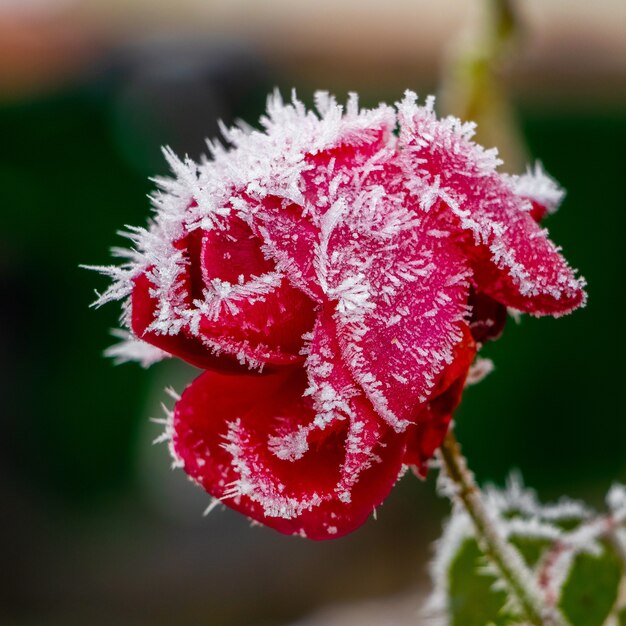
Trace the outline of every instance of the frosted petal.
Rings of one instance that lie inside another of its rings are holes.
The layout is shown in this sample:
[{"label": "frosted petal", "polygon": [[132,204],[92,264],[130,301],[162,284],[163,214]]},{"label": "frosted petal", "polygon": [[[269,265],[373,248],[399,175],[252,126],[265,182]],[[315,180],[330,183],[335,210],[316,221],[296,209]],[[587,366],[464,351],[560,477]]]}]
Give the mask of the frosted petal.
[{"label": "frosted petal", "polygon": [[[315,539],[326,539],[340,536],[360,526],[388,493],[400,472],[405,442],[378,419],[365,399],[348,393],[349,379],[342,377],[335,356],[328,351],[329,337],[313,338],[312,355],[320,348],[319,358],[311,356],[309,363],[315,388],[308,387],[304,369],[288,369],[262,376],[251,374],[233,376],[207,371],[186,389],[175,408],[173,448],[187,473],[224,504],[284,533],[305,535]],[[337,396],[338,386],[348,394]]]},{"label": "frosted petal", "polygon": [[[343,234],[351,237],[356,229],[354,212],[350,215],[342,209],[349,203],[365,203],[369,195],[377,192],[379,197],[384,188],[373,177],[378,168],[388,167],[394,152],[388,148],[388,129],[384,127],[362,137],[359,145],[343,144],[327,150],[305,154],[303,158],[304,167],[299,181],[300,201],[295,203],[288,198],[277,196],[266,196],[257,209],[253,210],[252,225],[264,241],[266,253],[276,261],[277,267],[287,275],[294,284],[318,301],[325,301],[328,289],[329,244],[331,237],[337,237],[344,222],[349,222]],[[372,224],[362,224],[360,228],[367,226]]]},{"label": "frosted petal", "polygon": [[462,254],[443,231],[423,229],[415,239],[408,238],[388,260],[387,264],[375,264],[369,279],[373,287],[369,293],[368,308],[362,306],[361,315],[354,315],[354,309],[338,306],[336,316],[340,341],[346,362],[379,413],[398,431],[415,421],[422,405],[428,401],[442,373],[452,363],[456,346],[464,339],[468,314],[469,272]]},{"label": "frosted petal", "polygon": [[494,150],[485,150],[471,141],[474,125],[460,123],[455,117],[437,120],[431,106],[418,107],[412,94],[399,104],[400,144],[403,151],[405,171],[413,171],[412,191],[422,198],[428,189],[435,200],[430,204],[444,205],[456,218],[460,228],[467,232],[467,253],[472,257],[477,288],[508,306],[530,313],[559,315],[570,311],[584,303],[584,281],[578,279],[547,235],[535,222],[530,213],[532,204],[517,193],[514,181],[496,172],[499,161]]},{"label": "frosted petal", "polygon": [[[275,270],[275,264],[264,257],[261,242],[244,222],[233,214],[222,221],[221,228],[207,231],[197,228],[172,244],[180,254],[180,269],[173,285],[158,287],[159,276],[151,267],[135,280],[131,310],[133,328],[137,336],[196,365],[215,362],[211,354],[224,354],[248,365],[279,364],[301,361],[302,335],[312,329],[314,318],[313,303],[305,294],[291,286],[284,276]],[[208,360],[203,358],[202,351],[209,354]],[[141,312],[135,312],[134,307],[141,307]],[[176,346],[178,337],[182,345]]]},{"label": "frosted petal", "polygon": [[135,279],[131,308],[131,326],[134,334],[141,340],[167,353],[178,357],[199,368],[213,368],[217,367],[233,370],[240,369],[240,365],[235,358],[220,358],[198,338],[182,330],[175,336],[156,332],[150,329],[156,314],[158,302],[151,294],[151,284],[146,274],[142,274]]},{"label": "frosted petal", "polygon": [[464,387],[472,361],[476,352],[476,347],[468,329],[465,329],[464,339],[457,345],[452,365],[446,369],[445,373],[440,379],[430,399],[421,409],[414,423],[408,428],[407,445],[404,460],[406,464],[411,466],[418,477],[425,478],[427,474],[429,462],[443,442],[452,421],[452,414],[460,402]]},{"label": "frosted petal", "polygon": [[528,167],[526,173],[520,176],[510,177],[515,193],[521,197],[531,202],[532,208],[530,212],[535,221],[540,222],[546,214],[552,214],[558,209],[565,195],[564,191],[553,178],[546,174],[541,163],[537,161],[532,169]]},{"label": "frosted petal", "polygon": [[[279,365],[300,362],[304,359],[299,353],[303,343],[301,337],[303,330],[313,324],[313,312],[311,306],[290,307],[291,287],[281,279],[262,301],[244,300],[235,309],[223,308],[216,318],[213,312],[205,313],[205,303],[184,310],[191,313],[182,318],[174,333],[164,332],[158,324],[161,303],[153,294],[153,285],[146,274],[141,274],[135,280],[131,306],[131,324],[134,334],[140,339],[191,364],[201,368],[222,368],[238,370],[244,365],[259,367],[263,365]],[[278,324],[280,313],[287,308],[289,312],[284,314],[285,325]],[[295,303],[301,304],[302,294],[296,292]]]}]

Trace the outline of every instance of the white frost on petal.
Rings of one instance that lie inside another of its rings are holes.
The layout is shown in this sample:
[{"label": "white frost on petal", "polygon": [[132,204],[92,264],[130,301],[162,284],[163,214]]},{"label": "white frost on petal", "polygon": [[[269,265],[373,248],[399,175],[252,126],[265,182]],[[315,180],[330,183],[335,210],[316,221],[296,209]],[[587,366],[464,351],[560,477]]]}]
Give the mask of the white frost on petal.
[{"label": "white frost on petal", "polygon": [[285,486],[275,482],[273,475],[266,473],[263,468],[255,464],[250,454],[245,452],[247,444],[245,432],[242,428],[240,419],[229,423],[223,447],[232,457],[231,463],[239,478],[229,485],[222,500],[232,498],[236,500],[243,495],[262,506],[265,516],[292,519],[298,517],[305,511],[319,506],[323,501],[319,494],[313,493],[307,497],[294,497],[284,494]]},{"label": "white frost on petal", "polygon": [[153,364],[171,356],[167,353],[143,341],[136,338],[133,334],[123,330],[113,330],[111,334],[122,340],[105,350],[105,356],[112,358],[116,364],[120,364],[133,361],[140,363],[142,367],[147,368]]},{"label": "white frost on petal", "polygon": [[[266,115],[261,118],[262,131],[240,124],[231,128],[221,127],[228,150],[215,141],[207,143],[212,159],[204,158],[198,164],[188,158],[180,159],[167,147],[164,154],[172,172],[172,176],[155,178],[157,190],[151,197],[154,214],[146,229],[130,227],[124,235],[131,239],[132,247],[124,253],[128,260],[123,265],[93,267],[112,279],[113,283],[96,301],[97,305],[128,298],[132,292],[134,278],[146,271],[153,286],[151,294],[158,301],[155,318],[149,330],[161,334],[174,335],[197,323],[198,311],[206,309],[212,318],[219,314],[220,307],[236,307],[236,297],[247,297],[248,293],[238,286],[236,295],[224,293],[226,285],[212,285],[205,294],[205,303],[195,302],[191,308],[181,292],[180,278],[185,270],[186,260],[174,243],[198,227],[206,231],[227,229],[228,220],[233,214],[250,224],[260,201],[270,196],[281,198],[286,202],[305,204],[301,188],[302,175],[308,168],[304,158],[343,144],[361,145],[374,139],[382,129],[391,138],[395,120],[394,109],[383,104],[373,110],[359,109],[357,95],[351,94],[345,107],[328,94],[321,92],[316,95],[317,113],[307,110],[294,94],[290,102],[284,102],[277,90],[268,99]],[[274,257],[279,271],[295,269],[289,261],[278,254]],[[249,292],[259,287],[250,297],[262,297],[264,286],[261,280],[247,286]],[[130,327],[130,321],[127,315],[122,321]],[[292,283],[298,283],[295,270]]]},{"label": "white frost on petal", "polygon": [[531,208],[528,199],[520,195],[520,190],[532,194],[554,210],[563,193],[552,180],[544,174],[540,166],[522,177],[507,176],[496,171],[501,163],[495,149],[486,149],[472,141],[475,126],[450,116],[438,120],[430,103],[419,107],[414,92],[406,92],[404,99],[397,104],[400,129],[399,148],[408,190],[418,198],[425,212],[441,200],[458,219],[461,227],[471,233],[476,244],[489,247],[494,265],[508,273],[522,296],[532,298],[547,295],[557,300],[579,292],[584,286],[584,280],[575,278],[567,265],[558,255],[558,250],[547,237],[546,231],[540,231],[533,249],[555,264],[550,267],[541,265],[543,258],[525,258],[514,235],[524,236],[523,213]]},{"label": "white frost on petal", "polygon": [[201,318],[205,317],[212,321],[217,321],[225,310],[229,315],[235,315],[240,311],[238,304],[245,303],[249,304],[264,300],[265,296],[275,291],[281,284],[284,279],[283,275],[277,272],[269,272],[260,276],[253,276],[247,281],[241,280],[237,283],[232,283],[217,278],[212,280],[203,293],[204,299],[194,301],[195,308],[187,310],[184,315],[189,322],[192,329],[196,328]]},{"label": "white frost on petal", "polygon": [[546,173],[540,161],[536,161],[534,168],[528,167],[525,174],[511,177],[511,182],[515,191],[519,196],[536,202],[540,205],[545,208],[548,213],[552,213],[556,212],[565,196],[565,192],[554,179]]}]

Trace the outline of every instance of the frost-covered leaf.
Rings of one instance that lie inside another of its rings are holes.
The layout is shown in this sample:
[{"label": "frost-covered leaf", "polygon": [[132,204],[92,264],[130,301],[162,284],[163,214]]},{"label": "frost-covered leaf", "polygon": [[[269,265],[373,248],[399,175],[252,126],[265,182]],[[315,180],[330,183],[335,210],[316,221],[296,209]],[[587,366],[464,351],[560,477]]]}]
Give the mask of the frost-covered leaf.
[{"label": "frost-covered leaf", "polygon": [[462,543],[450,567],[449,574],[449,608],[450,626],[484,626],[489,623],[498,626],[509,626],[520,621],[505,610],[507,596],[505,590],[493,587],[497,579],[491,574],[484,571],[485,565],[485,560],[474,538],[469,537]]},{"label": "frost-covered leaf", "polygon": [[612,610],[617,598],[620,581],[623,574],[623,565],[620,558],[608,542],[602,541],[602,552],[598,555],[587,553],[581,553],[576,556],[562,590],[559,606],[573,626],[602,626]]},{"label": "frost-covered leaf", "polygon": [[[499,581],[495,571],[489,566],[474,537],[468,537],[461,543],[448,572],[448,603],[451,626],[482,626],[492,623],[497,626],[506,626],[519,623],[521,619],[507,602],[506,587]],[[511,542],[520,552],[527,564],[532,567],[536,565],[550,543],[541,537],[518,536],[511,538]]]},{"label": "frost-covered leaf", "polygon": [[[497,531],[516,548],[534,576],[548,606],[558,607],[570,626],[626,626],[626,614],[616,615],[616,601],[625,566],[615,535],[616,531],[623,523],[620,487],[612,487],[608,501],[610,514],[597,515],[580,502],[563,499],[555,504],[541,504],[533,491],[524,488],[519,478],[514,477],[504,492],[490,487],[485,493],[486,505],[496,523]],[[435,589],[430,604],[431,612],[438,616],[445,613],[449,626],[507,625],[524,621],[519,618],[515,621],[516,602],[507,597],[507,584],[482,553],[475,538],[473,525],[465,512],[456,509],[440,541],[432,568]],[[614,621],[606,622],[610,615]]]}]

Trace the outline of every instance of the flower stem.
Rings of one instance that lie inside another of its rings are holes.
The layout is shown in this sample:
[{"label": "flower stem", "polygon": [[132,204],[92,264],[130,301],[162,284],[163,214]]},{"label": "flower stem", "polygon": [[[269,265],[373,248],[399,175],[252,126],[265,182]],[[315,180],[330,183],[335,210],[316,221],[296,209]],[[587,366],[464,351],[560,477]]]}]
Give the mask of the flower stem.
[{"label": "flower stem", "polygon": [[516,116],[504,86],[505,77],[523,32],[523,27],[513,0],[483,0],[477,3],[464,31],[449,50],[443,72],[440,90],[440,104],[446,112],[477,123],[477,137],[479,142],[488,146],[498,146],[499,152],[510,171],[522,171],[527,161],[526,149],[516,121]]},{"label": "flower stem", "polygon": [[533,575],[514,546],[507,541],[492,514],[487,507],[453,433],[449,431],[440,450],[440,456],[447,476],[454,486],[454,499],[465,508],[474,525],[476,536],[482,551],[497,569],[521,608],[527,621],[535,626],[565,626],[567,622],[556,608],[547,606],[542,593]]}]

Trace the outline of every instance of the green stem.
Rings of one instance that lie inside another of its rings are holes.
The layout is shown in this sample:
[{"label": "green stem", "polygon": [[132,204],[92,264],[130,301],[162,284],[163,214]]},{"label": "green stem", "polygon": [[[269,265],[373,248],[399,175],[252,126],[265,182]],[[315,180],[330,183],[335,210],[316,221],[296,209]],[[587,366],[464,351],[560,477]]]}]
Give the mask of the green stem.
[{"label": "green stem", "polygon": [[446,474],[454,486],[454,497],[465,509],[474,524],[476,536],[482,551],[497,569],[521,608],[526,619],[535,626],[566,626],[567,622],[556,608],[548,607],[533,575],[523,560],[517,549],[506,540],[485,504],[483,498],[453,433],[449,432],[440,450],[440,454]]},{"label": "green stem", "polygon": [[475,19],[468,27],[464,37],[455,43],[443,73],[441,89],[441,102],[444,110],[464,120],[477,122],[477,140],[485,146],[497,146],[510,172],[522,171],[527,161],[526,151],[523,140],[517,128],[516,117],[503,85],[503,75],[505,67],[515,50],[522,28],[515,9],[513,0],[482,0]]}]

